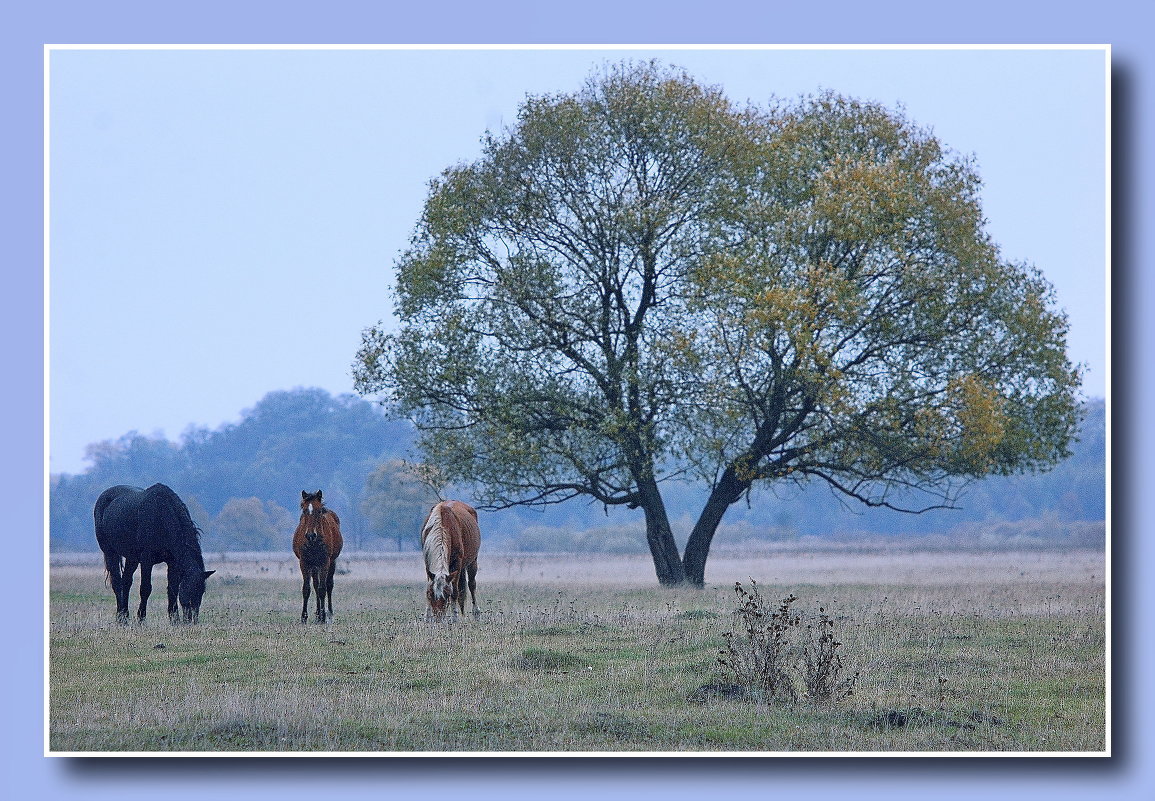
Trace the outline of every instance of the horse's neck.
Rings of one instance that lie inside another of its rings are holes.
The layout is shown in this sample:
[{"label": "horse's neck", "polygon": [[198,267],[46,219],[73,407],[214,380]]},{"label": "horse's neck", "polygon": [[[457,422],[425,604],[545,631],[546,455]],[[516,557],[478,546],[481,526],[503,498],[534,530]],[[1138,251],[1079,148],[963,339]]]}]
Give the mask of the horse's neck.
[{"label": "horse's neck", "polygon": [[169,491],[158,499],[150,499],[144,513],[144,519],[156,526],[173,557],[170,567],[174,562],[180,571],[203,569],[204,563],[200,545],[198,531],[182,502]]},{"label": "horse's neck", "polygon": [[188,542],[182,538],[179,542],[175,543],[172,549],[178,569],[182,572],[200,570],[204,569],[203,555],[199,547],[194,543]]}]

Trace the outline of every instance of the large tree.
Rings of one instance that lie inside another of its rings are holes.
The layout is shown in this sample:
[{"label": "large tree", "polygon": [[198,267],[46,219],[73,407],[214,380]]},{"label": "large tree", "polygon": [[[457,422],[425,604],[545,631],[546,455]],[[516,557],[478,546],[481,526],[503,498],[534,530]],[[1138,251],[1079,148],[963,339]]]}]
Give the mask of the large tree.
[{"label": "large tree", "polygon": [[[720,91],[656,63],[630,64],[599,71],[575,94],[529,98],[511,128],[485,137],[480,159],[445,170],[434,180],[412,243],[397,264],[395,334],[382,325],[366,330],[354,369],[356,386],[416,422],[425,459],[449,479],[472,483],[489,508],[560,502],[577,496],[642,509],[658,579],[663,584],[702,583],[711,540],[726,510],[762,481],[823,481],[849,499],[911,511],[952,504],[960,482],[978,476],[1046,467],[1065,455],[1077,422],[1078,371],[1065,356],[1066,323],[1044,279],[1031,267],[1007,263],[984,231],[976,170],[896,112],[830,94],[766,108],[735,108]],[[662,481],[692,476],[711,490],[682,555],[675,545],[662,497]]]}]

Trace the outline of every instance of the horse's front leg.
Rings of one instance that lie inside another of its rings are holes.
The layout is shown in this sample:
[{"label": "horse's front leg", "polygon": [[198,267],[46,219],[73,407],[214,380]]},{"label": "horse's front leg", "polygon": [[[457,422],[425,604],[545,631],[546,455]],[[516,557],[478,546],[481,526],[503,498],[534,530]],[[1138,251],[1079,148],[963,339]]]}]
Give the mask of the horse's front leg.
[{"label": "horse's front leg", "polygon": [[179,575],[178,571],[170,564],[167,568],[167,598],[168,602],[167,607],[168,614],[171,624],[175,625],[180,623],[180,618],[178,609]]},{"label": "horse's front leg", "polygon": [[314,589],[316,593],[316,617],[318,623],[326,623],[325,601],[326,568],[323,566],[313,572]]},{"label": "horse's front leg", "polygon": [[302,591],[303,601],[301,615],[301,623],[307,623],[308,617],[308,607],[310,595],[310,575],[309,570],[302,566],[301,571],[303,580]]},{"label": "horse's front leg", "polygon": [[152,590],[152,578],[151,576],[153,565],[146,563],[141,563],[140,601],[138,612],[138,622],[143,624],[145,620],[147,607],[147,602]]}]

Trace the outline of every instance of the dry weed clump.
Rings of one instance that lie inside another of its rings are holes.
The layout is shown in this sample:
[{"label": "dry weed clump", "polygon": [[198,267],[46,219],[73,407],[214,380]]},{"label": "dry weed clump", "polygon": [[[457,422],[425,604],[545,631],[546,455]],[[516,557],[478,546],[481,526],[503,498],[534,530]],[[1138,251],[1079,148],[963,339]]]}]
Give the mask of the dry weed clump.
[{"label": "dry weed clump", "polygon": [[741,602],[736,612],[741,631],[723,633],[726,644],[717,660],[725,672],[741,687],[768,703],[774,701],[793,703],[803,698],[818,704],[829,704],[851,696],[860,673],[844,676],[844,665],[838,650],[842,644],[834,638],[834,620],[820,607],[817,622],[803,624],[803,617],[791,608],[798,599],[792,593],[781,600],[776,609],[771,610],[755,581],[751,579],[749,589],[737,581],[733,589]]},{"label": "dry weed clump", "polygon": [[817,622],[805,625],[806,637],[802,644],[801,656],[802,677],[807,690],[808,697],[819,703],[840,701],[853,695],[860,672],[856,671],[851,675],[843,677],[844,664],[837,650],[842,644],[834,638],[834,621],[826,613],[825,609],[820,607]]}]

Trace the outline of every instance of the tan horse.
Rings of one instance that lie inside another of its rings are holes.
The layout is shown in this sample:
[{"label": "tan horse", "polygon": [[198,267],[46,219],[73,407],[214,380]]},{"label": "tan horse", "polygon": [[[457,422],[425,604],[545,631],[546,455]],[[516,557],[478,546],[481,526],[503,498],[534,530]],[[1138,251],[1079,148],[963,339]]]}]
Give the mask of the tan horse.
[{"label": "tan horse", "polygon": [[472,601],[472,612],[475,617],[480,614],[475,595],[477,560],[480,544],[480,533],[476,511],[465,503],[453,500],[440,502],[432,508],[422,527],[421,539],[427,578],[426,596],[429,606],[426,617],[436,620],[443,619],[447,607],[453,609],[454,615],[465,612],[465,591],[467,585]]},{"label": "tan horse", "polygon": [[324,507],[322,491],[314,493],[302,492],[300,521],[293,538],[293,551],[298,559],[303,580],[301,622],[307,622],[310,593],[310,580],[316,590],[316,619],[323,624],[326,620],[326,600],[328,607],[328,618],[333,616],[332,593],[337,560],[343,545],[339,519],[335,512]]}]

